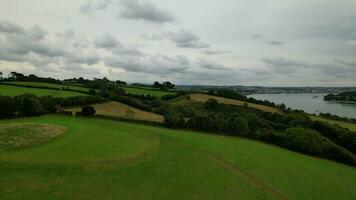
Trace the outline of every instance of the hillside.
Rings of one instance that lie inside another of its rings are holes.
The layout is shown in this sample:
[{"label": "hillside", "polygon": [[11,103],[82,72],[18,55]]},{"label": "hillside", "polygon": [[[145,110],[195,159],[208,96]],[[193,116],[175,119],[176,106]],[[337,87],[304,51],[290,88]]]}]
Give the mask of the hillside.
[{"label": "hillside", "polygon": [[230,105],[235,105],[242,106],[246,105],[249,107],[254,108],[265,112],[278,113],[282,113],[278,109],[271,107],[263,105],[238,100],[227,98],[220,97],[208,95],[206,94],[195,93],[197,94],[189,94],[190,99],[189,97],[188,99],[184,97],[179,97],[171,101],[169,101],[173,104],[187,103],[188,102],[191,100],[193,101],[200,102],[204,103],[210,99],[214,99],[218,101],[218,103]]},{"label": "hillside", "polygon": [[350,129],[352,131],[356,131],[356,125],[355,123],[351,123],[335,120],[327,119],[317,116],[310,116],[312,120],[317,121],[328,122],[326,123],[332,124],[336,124],[342,127]]},{"label": "hillside", "polygon": [[9,96],[16,96],[28,93],[38,96],[47,96],[60,97],[67,98],[65,97],[81,96],[85,96],[87,95],[82,93],[71,91],[65,91],[50,89],[30,88],[26,87],[16,86],[6,85],[0,84],[0,95]]},{"label": "hillside", "polygon": [[[133,119],[137,120],[155,122],[161,123],[165,122],[163,116],[150,112],[144,111],[128,105],[119,102],[109,101],[111,102],[107,102],[100,104],[95,104],[91,105],[95,108],[96,112],[96,115],[121,118]],[[77,106],[79,107],[66,108],[65,111],[76,112],[82,111],[81,110],[81,106]]]},{"label": "hillside", "polygon": [[318,159],[289,151],[273,146],[250,140],[183,131],[133,124],[103,120],[57,116],[44,116],[40,117],[0,121],[0,124],[20,124],[25,123],[54,125],[67,128],[67,132],[45,144],[39,144],[25,149],[14,151],[5,151],[0,153],[0,183],[2,199],[117,199],[129,197],[133,199],[352,199],[356,196],[356,192],[353,187],[356,183],[356,172],[354,168],[323,159]]}]

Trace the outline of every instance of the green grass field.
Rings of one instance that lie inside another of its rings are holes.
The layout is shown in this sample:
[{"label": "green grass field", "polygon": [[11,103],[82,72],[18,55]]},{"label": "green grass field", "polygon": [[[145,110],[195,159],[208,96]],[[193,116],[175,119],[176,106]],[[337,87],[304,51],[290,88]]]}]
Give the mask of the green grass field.
[{"label": "green grass field", "polygon": [[87,118],[78,118],[62,116],[44,116],[40,117],[0,121],[0,124],[12,125],[22,123],[55,125],[66,128],[66,132],[46,143],[35,145],[25,149],[0,152],[0,199],[187,199],[324,199],[343,199],[348,200],[356,198],[356,169],[351,167],[330,161],[311,157],[289,151],[273,146],[245,139],[227,137],[134,124]]},{"label": "green grass field", "polygon": [[177,93],[173,91],[163,91],[158,89],[150,88],[137,87],[127,86],[123,86],[125,87],[121,87],[125,90],[125,92],[132,94],[145,95],[149,95],[157,97],[161,97],[165,95],[174,95]]},{"label": "green grass field", "polygon": [[28,86],[43,87],[47,87],[57,89],[65,88],[75,90],[86,92],[88,92],[89,89],[84,87],[69,85],[53,84],[49,83],[33,82],[6,82],[4,83],[14,84],[22,86]]},{"label": "green grass field", "polygon": [[21,95],[25,93],[30,93],[37,96],[48,96],[50,95],[56,97],[63,97],[63,98],[75,96],[85,96],[86,94],[76,92],[68,91],[64,91],[49,89],[45,89],[31,88],[15,86],[5,85],[1,85],[0,83],[0,95],[7,96],[16,96]]}]

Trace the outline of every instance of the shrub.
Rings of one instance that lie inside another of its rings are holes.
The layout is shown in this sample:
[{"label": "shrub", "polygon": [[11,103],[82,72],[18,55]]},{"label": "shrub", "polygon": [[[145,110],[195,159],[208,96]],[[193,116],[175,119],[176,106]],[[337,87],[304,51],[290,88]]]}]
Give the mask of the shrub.
[{"label": "shrub", "polygon": [[16,104],[14,99],[10,97],[4,96],[0,96],[0,117],[2,118],[14,116],[17,110],[16,108]]},{"label": "shrub", "polygon": [[183,119],[182,118],[178,113],[173,111],[170,111],[164,115],[164,118],[167,125],[171,127],[177,127],[183,123]]},{"label": "shrub", "polygon": [[84,116],[93,116],[96,112],[94,108],[95,107],[89,106],[83,106],[80,114]]}]

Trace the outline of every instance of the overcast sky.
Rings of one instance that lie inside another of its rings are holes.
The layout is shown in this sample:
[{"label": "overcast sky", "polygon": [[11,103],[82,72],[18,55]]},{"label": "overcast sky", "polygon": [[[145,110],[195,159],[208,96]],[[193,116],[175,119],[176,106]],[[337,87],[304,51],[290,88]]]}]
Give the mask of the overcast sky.
[{"label": "overcast sky", "polygon": [[61,78],[68,78],[81,76],[86,78],[105,77],[133,82],[171,81],[178,84],[258,85],[265,86],[356,86],[356,0],[340,0],[336,1],[318,0],[301,1],[297,0],[208,0],[61,0],[0,0],[0,71],[6,74],[12,71]]}]

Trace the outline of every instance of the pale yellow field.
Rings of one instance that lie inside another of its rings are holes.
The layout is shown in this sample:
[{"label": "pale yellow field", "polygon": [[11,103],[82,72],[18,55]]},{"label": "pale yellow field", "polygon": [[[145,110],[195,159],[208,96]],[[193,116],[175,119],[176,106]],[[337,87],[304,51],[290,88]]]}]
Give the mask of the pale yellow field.
[{"label": "pale yellow field", "polygon": [[[114,117],[132,119],[146,121],[162,123],[164,122],[164,117],[160,115],[150,112],[145,111],[132,107],[128,105],[117,102],[111,101],[110,102],[106,102],[101,104],[97,104],[91,105],[95,108],[96,112],[96,115]],[[73,107],[71,108],[67,108],[63,110],[67,111],[80,111],[82,107]]]},{"label": "pale yellow field", "polygon": [[321,117],[315,116],[310,116],[312,120],[316,121],[320,121],[325,122],[332,124],[337,124],[342,127],[350,129],[352,131],[356,131],[356,124],[345,122],[334,120],[326,119]]},{"label": "pale yellow field", "polygon": [[248,106],[249,107],[261,110],[267,112],[278,113],[282,113],[282,112],[275,108],[263,105],[256,104],[243,101],[226,98],[213,96],[209,95],[201,94],[191,94],[189,95],[192,100],[200,102],[205,102],[210,99],[212,98],[216,100],[220,103],[222,104],[237,105],[242,106],[246,103]]}]

